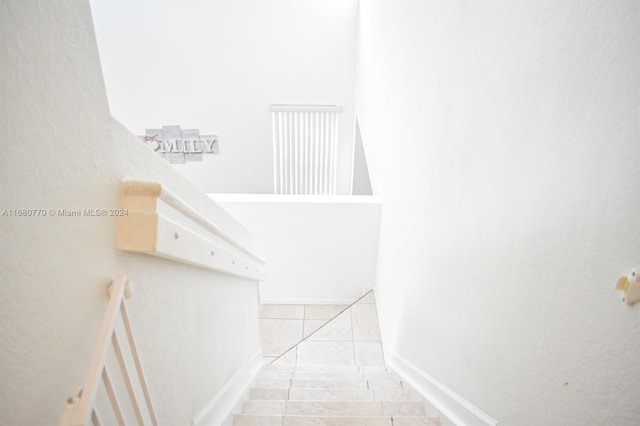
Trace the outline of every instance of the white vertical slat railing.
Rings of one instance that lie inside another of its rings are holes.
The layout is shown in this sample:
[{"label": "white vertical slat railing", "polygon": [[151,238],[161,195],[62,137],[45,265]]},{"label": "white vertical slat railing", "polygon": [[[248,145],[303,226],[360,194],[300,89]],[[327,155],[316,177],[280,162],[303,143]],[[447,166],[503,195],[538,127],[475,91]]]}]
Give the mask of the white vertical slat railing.
[{"label": "white vertical slat railing", "polygon": [[[83,426],[90,425],[99,426],[104,424],[96,408],[96,400],[101,380],[104,385],[116,423],[121,426],[126,424],[123,407],[118,396],[114,378],[107,365],[107,359],[110,347],[114,350],[125,386],[127,395],[138,425],[150,424],[154,426],[158,424],[131,326],[125,300],[132,292],[130,283],[125,276],[120,276],[111,283],[108,290],[110,297],[107,309],[100,332],[98,343],[91,362],[90,369],[83,387],[77,391],[73,397],[69,398],[60,421],[60,426]],[[125,332],[128,345],[135,367],[136,372],[135,376],[131,374],[127,365],[125,350],[122,344],[123,340],[117,325],[119,316]],[[134,385],[134,381],[136,377],[145,402],[144,410],[139,401],[139,396]]]},{"label": "white vertical slat railing", "polygon": [[341,108],[335,105],[289,105],[280,104],[271,106],[273,150],[274,180],[274,193],[279,194],[335,194],[337,185],[337,161],[339,116]]}]

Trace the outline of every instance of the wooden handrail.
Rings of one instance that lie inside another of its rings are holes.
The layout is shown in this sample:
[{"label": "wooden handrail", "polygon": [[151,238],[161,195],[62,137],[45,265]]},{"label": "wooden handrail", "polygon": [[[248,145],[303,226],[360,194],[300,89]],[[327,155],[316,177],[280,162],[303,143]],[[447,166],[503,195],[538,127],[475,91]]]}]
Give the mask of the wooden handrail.
[{"label": "wooden handrail", "polygon": [[121,211],[127,214],[118,217],[116,236],[117,249],[145,253],[249,279],[262,280],[266,279],[265,262],[248,248],[177,196],[156,182],[125,180],[122,184]]}]

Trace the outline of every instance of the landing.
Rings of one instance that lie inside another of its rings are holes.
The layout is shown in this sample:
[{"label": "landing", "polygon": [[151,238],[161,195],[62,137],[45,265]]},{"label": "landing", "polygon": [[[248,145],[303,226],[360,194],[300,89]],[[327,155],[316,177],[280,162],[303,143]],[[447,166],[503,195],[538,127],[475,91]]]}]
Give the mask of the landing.
[{"label": "landing", "polygon": [[263,353],[268,362],[284,365],[384,365],[384,361],[374,294],[370,292],[352,305],[262,305],[260,322],[262,347]]}]

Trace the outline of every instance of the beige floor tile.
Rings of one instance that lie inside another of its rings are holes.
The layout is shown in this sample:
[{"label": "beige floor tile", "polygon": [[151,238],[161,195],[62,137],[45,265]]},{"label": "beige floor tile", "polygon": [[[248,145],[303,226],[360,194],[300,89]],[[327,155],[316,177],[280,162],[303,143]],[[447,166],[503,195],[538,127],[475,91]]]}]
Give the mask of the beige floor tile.
[{"label": "beige floor tile", "polygon": [[355,358],[356,364],[361,365],[377,365],[384,366],[384,361],[381,344],[378,342],[354,342]]},{"label": "beige floor tile", "polygon": [[388,378],[380,378],[376,379],[367,379],[370,388],[377,389],[402,389],[402,384],[400,379]]},{"label": "beige floor tile", "polygon": [[260,311],[260,318],[283,319],[304,319],[304,313],[305,309],[304,305],[273,304],[262,304]]},{"label": "beige floor tile", "polygon": [[274,415],[281,415],[285,414],[285,401],[281,400],[250,400],[248,401],[244,401],[242,407],[242,414],[263,415],[269,416]]},{"label": "beige floor tile", "polygon": [[[353,341],[353,335],[351,317],[349,310],[346,311],[327,323],[322,327],[308,337],[309,341]],[[311,320],[305,320],[305,323],[309,321]]]},{"label": "beige floor tile", "polygon": [[304,318],[314,320],[322,319],[327,320],[332,318],[337,315],[349,305],[305,305],[305,314]]},{"label": "beige floor tile", "polygon": [[371,371],[370,372],[364,373],[363,374],[363,375],[365,379],[374,380],[382,380],[380,381],[388,380],[392,380],[400,382],[401,378],[397,373],[393,372],[386,372],[378,373]]},{"label": "beige floor tile", "polygon": [[285,388],[252,388],[250,391],[250,399],[255,400],[287,400],[289,397],[289,389]]},{"label": "beige floor tile", "polygon": [[374,389],[374,395],[375,399],[381,401],[422,401],[423,399],[421,395],[416,391],[412,389]]},{"label": "beige floor tile", "polygon": [[382,401],[384,415],[397,416],[425,416],[425,407],[423,401]]},{"label": "beige floor tile", "polygon": [[289,388],[291,385],[291,379],[277,379],[261,378],[259,377],[255,382],[255,387],[268,388]]},{"label": "beige floor tile", "polygon": [[296,364],[297,352],[297,347],[293,348],[284,354],[280,357],[274,360],[271,365],[288,366],[293,366]]},{"label": "beige floor tile", "polygon": [[318,389],[322,388],[349,389],[368,389],[368,385],[367,381],[361,379],[357,380],[341,379],[292,379],[291,384],[292,388]]},{"label": "beige floor tile", "polygon": [[286,406],[286,415],[306,415],[329,416],[380,416],[383,414],[382,403],[377,401],[287,401]]},{"label": "beige floor tile", "polygon": [[393,416],[393,426],[440,426],[440,421],[438,418],[428,417],[413,417]]},{"label": "beige floor tile", "polygon": [[382,366],[378,365],[372,366],[371,366],[362,365],[358,366],[358,371],[368,375],[381,374],[385,374],[389,372],[388,368],[386,366]]},{"label": "beige floor tile", "polygon": [[353,328],[353,336],[355,341],[380,341],[380,336],[377,312],[375,304],[357,304],[351,307],[351,313]]},{"label": "beige floor tile", "polygon": [[304,320],[304,336],[306,337],[313,333],[314,332],[322,326],[327,323],[327,320]]},{"label": "beige floor tile", "polygon": [[353,372],[358,373],[358,366],[353,364],[349,365],[306,365],[303,363],[299,363],[294,369],[299,372],[303,371],[324,372]]},{"label": "beige floor tile", "polygon": [[297,388],[290,389],[289,398],[291,400],[336,400],[355,401],[374,400],[374,390],[370,389],[319,389]]},{"label": "beige floor tile", "polygon": [[266,370],[261,372],[259,377],[263,379],[290,379],[294,377],[294,372],[292,371],[284,371],[270,370]]},{"label": "beige floor tile", "polygon": [[264,371],[290,371],[295,370],[296,366],[294,365],[281,365],[276,362],[275,363],[264,366]]},{"label": "beige floor tile", "polygon": [[234,420],[234,426],[282,426],[283,420],[283,416],[265,416],[243,415],[235,415]]},{"label": "beige floor tile", "polygon": [[319,365],[354,365],[354,351],[352,342],[321,342],[303,341],[298,347],[297,360],[298,364]]},{"label": "beige floor tile", "polygon": [[364,380],[364,374],[357,372],[348,372],[326,371],[296,371],[293,377],[296,378],[317,379],[324,378],[342,379],[357,380]]},{"label": "beige floor tile", "polygon": [[303,320],[277,319],[260,319],[260,326],[261,343],[264,356],[278,356],[301,340],[303,333]]},{"label": "beige floor tile", "polygon": [[374,304],[376,303],[375,300],[374,292],[370,292],[370,293],[357,302],[357,304]]},{"label": "beige floor tile", "polygon": [[324,426],[392,426],[391,417],[343,417],[339,416],[329,417],[318,417],[296,416],[285,416],[283,426],[315,426],[319,425]]}]

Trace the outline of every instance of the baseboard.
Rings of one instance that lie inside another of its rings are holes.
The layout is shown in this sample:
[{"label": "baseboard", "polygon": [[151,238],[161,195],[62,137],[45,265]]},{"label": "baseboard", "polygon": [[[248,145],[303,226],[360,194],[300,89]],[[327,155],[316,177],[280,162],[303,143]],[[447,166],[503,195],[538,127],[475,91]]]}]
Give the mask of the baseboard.
[{"label": "baseboard", "polygon": [[[232,412],[234,408],[242,399],[245,393],[263,367],[264,363],[261,351],[258,351],[241,367],[237,371],[211,399],[192,419],[192,426],[203,424],[209,426],[220,426]],[[213,417],[207,418],[209,416]]]},{"label": "baseboard", "polygon": [[268,298],[264,298],[259,301],[263,304],[280,304],[311,305],[348,305],[358,298],[358,296],[350,299],[288,299]]},{"label": "baseboard", "polygon": [[427,400],[431,404],[453,423],[459,426],[496,426],[499,422],[483,412],[461,396],[428,374],[423,371],[407,360],[396,354],[391,354],[385,357],[389,366],[394,370],[413,387],[424,396]]}]

